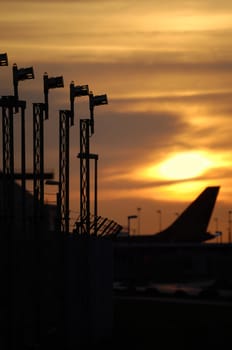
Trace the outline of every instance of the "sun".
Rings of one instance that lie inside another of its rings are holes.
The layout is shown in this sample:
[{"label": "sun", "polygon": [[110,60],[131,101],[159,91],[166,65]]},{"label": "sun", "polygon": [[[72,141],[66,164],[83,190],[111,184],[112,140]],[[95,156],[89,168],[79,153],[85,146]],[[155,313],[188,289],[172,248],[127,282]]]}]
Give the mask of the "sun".
[{"label": "sun", "polygon": [[163,178],[173,180],[180,180],[189,179],[197,177],[201,175],[213,165],[213,162],[207,156],[202,153],[194,152],[185,152],[179,153],[174,155],[163,162],[159,165],[158,170],[159,175]]}]

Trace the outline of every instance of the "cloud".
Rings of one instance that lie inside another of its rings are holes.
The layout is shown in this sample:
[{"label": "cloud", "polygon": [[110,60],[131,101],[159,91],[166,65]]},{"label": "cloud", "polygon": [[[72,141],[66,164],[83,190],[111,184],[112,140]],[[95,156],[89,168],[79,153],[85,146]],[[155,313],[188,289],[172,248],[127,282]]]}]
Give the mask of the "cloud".
[{"label": "cloud", "polygon": [[148,161],[152,154],[165,152],[168,148],[172,147],[176,133],[180,133],[184,131],[187,126],[181,119],[178,114],[173,113],[164,110],[159,112],[150,111],[142,113],[119,112],[115,104],[115,110],[108,115],[106,112],[102,112],[99,118],[95,117],[96,131],[95,147],[100,149],[100,152],[104,154],[104,150],[107,149],[107,153],[104,157],[104,162],[109,166],[111,163],[111,159],[113,159],[113,163],[120,167],[120,164],[124,159],[128,165],[138,162],[142,163]]}]

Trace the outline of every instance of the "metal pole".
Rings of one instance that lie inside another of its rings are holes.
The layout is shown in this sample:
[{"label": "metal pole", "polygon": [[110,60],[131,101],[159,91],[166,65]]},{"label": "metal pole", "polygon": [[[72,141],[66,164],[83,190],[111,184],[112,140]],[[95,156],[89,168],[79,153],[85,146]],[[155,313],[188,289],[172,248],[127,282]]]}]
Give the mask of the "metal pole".
[{"label": "metal pole", "polygon": [[66,124],[65,122],[66,130],[66,153],[65,151],[66,157],[65,171],[66,173],[66,187],[65,185],[66,198],[65,209],[66,207],[65,214],[65,230],[68,235],[69,231],[69,165],[69,157],[70,141],[69,128],[71,116],[70,112],[68,111],[66,114]]},{"label": "metal pole", "polygon": [[22,194],[22,232],[25,232],[26,226],[26,157],[25,138],[25,108],[21,108],[21,172],[22,180],[21,178]]},{"label": "metal pole", "polygon": [[34,103],[33,106],[33,161],[34,193],[34,238],[35,270],[34,291],[35,323],[35,331],[37,344],[40,344],[41,328],[41,310],[40,287],[40,274],[41,264],[40,260],[41,256],[40,245],[40,236],[43,231],[44,217],[43,219],[44,203],[44,145],[43,147],[44,139],[43,123],[45,107],[43,103]]},{"label": "metal pole", "polygon": [[60,228],[61,232],[69,233],[69,128],[71,117],[71,112],[68,110],[60,110],[59,118],[60,120],[59,125],[60,123],[59,130],[59,191],[60,205],[59,209],[60,213]]},{"label": "metal pole", "polygon": [[130,237],[130,217],[128,215],[128,234]]},{"label": "metal pole", "polygon": [[228,239],[229,243],[231,243],[231,216],[232,212],[230,209],[228,212],[228,232],[229,230]]},{"label": "metal pole", "polygon": [[13,273],[13,256],[12,252],[13,246],[13,237],[15,224],[14,217],[15,206],[14,189],[14,143],[13,136],[14,138],[13,125],[13,116],[14,98],[11,96],[5,96],[0,99],[2,110],[2,129],[3,151],[3,220],[4,220],[2,228],[4,239],[7,259],[6,262],[6,269],[7,271],[5,283],[6,287],[7,303],[6,317],[7,329],[7,341],[9,348],[11,348],[12,342],[12,317],[13,311],[12,307],[13,281],[14,276]]},{"label": "metal pole", "polygon": [[141,208],[139,208],[141,207],[137,208],[138,216],[138,235],[140,235],[140,216]]},{"label": "metal pole", "polygon": [[88,235],[90,234],[90,171],[89,162],[90,158],[89,149],[89,133],[90,119],[80,119],[80,152],[78,156],[80,159],[80,216],[81,224],[80,222],[81,229],[80,233],[84,233]]},{"label": "metal pole", "polygon": [[97,237],[97,231],[98,207],[98,176],[97,172],[98,170],[97,165],[98,159],[98,155],[93,155],[94,161],[95,178],[94,187],[94,233]]},{"label": "metal pole", "polygon": [[[90,168],[89,149],[89,135],[87,135],[86,141],[86,215],[87,213],[86,220],[86,232],[89,236],[90,232]],[[89,134],[89,128],[86,129],[88,129],[87,134]]]},{"label": "metal pole", "polygon": [[95,235],[97,235],[97,214],[98,210],[97,206],[98,202],[97,195],[98,194],[97,191],[97,163],[98,159],[97,155],[94,159],[95,167],[95,179],[94,190],[95,188],[94,195],[95,193],[94,198],[94,217],[95,231]]}]

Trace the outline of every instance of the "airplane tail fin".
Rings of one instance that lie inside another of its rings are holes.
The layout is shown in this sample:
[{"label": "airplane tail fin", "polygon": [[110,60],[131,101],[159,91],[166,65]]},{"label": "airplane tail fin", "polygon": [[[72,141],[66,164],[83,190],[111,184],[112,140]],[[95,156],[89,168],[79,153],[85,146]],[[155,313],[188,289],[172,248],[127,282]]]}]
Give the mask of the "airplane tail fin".
[{"label": "airplane tail fin", "polygon": [[215,238],[215,235],[208,233],[207,229],[214,207],[219,190],[221,186],[212,186],[206,188],[183,212],[169,227],[162,231],[154,235],[158,241],[162,242],[200,242]]}]

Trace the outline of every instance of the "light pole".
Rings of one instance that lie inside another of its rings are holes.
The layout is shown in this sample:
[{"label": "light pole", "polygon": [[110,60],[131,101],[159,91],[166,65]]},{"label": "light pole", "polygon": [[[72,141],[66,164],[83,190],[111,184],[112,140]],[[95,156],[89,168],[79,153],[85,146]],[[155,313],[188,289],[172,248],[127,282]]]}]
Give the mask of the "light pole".
[{"label": "light pole", "polygon": [[[89,138],[93,135],[94,131],[94,107],[101,105],[108,104],[107,95],[94,96],[90,91],[89,98],[90,119],[80,119],[80,151],[77,158],[80,158],[80,233],[86,233],[88,236],[90,233],[90,160],[91,156],[90,151],[90,143]],[[96,170],[97,161],[95,164],[95,168]],[[97,208],[95,200],[95,209]]]},{"label": "light pole", "polygon": [[71,125],[74,125],[74,101],[75,97],[88,96],[89,94],[89,89],[88,85],[79,85],[75,86],[73,80],[70,84],[70,102],[71,120]]},{"label": "light pole", "polygon": [[[7,53],[0,53],[0,66],[8,66],[8,60]],[[3,139],[2,143],[4,143],[4,139],[3,130],[2,131],[2,141]],[[0,107],[1,105],[1,98],[0,100]],[[4,144],[2,144],[3,149],[4,148]],[[0,209],[4,212],[3,208]],[[3,121],[2,119],[2,123],[3,125]],[[2,167],[3,169],[3,165],[2,163]],[[1,225],[2,227],[2,223],[1,221]],[[4,157],[1,158],[4,159]],[[2,205],[4,206],[3,203]],[[3,110],[3,107],[2,108]],[[4,200],[3,201],[4,203]],[[4,219],[3,220],[4,222]]]},{"label": "light pole", "polygon": [[98,179],[97,175],[98,169],[97,165],[98,161],[99,158],[97,154],[91,154],[90,156],[93,160],[94,158],[94,233],[96,237],[97,235],[97,228],[98,210]]},{"label": "light pole", "polygon": [[[17,65],[15,62],[13,65],[13,75],[14,93],[15,100],[18,101],[18,82],[21,81],[27,80],[34,79],[34,74],[33,67],[22,68],[18,69]],[[16,112],[18,112],[18,110],[16,107]]]},{"label": "light pole", "polygon": [[137,215],[129,215],[128,218],[128,234],[130,237],[130,223],[131,219],[136,219],[137,217]]},{"label": "light pole", "polygon": [[[26,218],[26,207],[25,209],[26,203],[26,155],[25,136],[26,138],[25,131],[25,115],[26,101],[24,104],[24,108],[21,108],[21,175],[22,197],[22,216],[23,230],[25,230]],[[18,86],[19,81],[29,80],[34,79],[34,74],[33,67],[23,68],[18,69],[16,62],[13,66],[13,80],[14,88],[15,108],[15,112],[17,113],[19,109],[19,105]]]},{"label": "light pole", "polygon": [[[49,89],[59,88],[64,86],[63,83],[63,76],[49,78],[47,73],[44,73],[43,79],[44,91],[44,103],[33,103],[33,172],[34,182],[33,186],[34,200],[34,221],[36,222],[37,220],[42,214],[44,203],[44,120],[47,120],[49,116],[48,111],[48,95]],[[36,230],[38,227],[36,223]]]},{"label": "light pole", "polygon": [[106,94],[102,95],[93,95],[93,94],[91,91],[89,94],[89,100],[90,118],[90,125],[91,135],[94,134],[94,107],[97,106],[108,104],[108,99]]},{"label": "light pole", "polygon": [[49,89],[59,88],[64,86],[62,76],[53,78],[48,77],[47,73],[44,73],[43,79],[44,95],[44,103],[33,103],[33,184],[34,206],[33,214],[34,218],[34,232],[35,248],[34,252],[35,256],[35,274],[36,278],[35,285],[35,303],[36,311],[35,309],[36,334],[37,342],[40,343],[41,329],[41,320],[40,297],[39,293],[40,287],[40,270],[41,266],[40,249],[41,231],[43,231],[45,221],[44,220],[44,182],[45,178],[44,169],[44,120],[47,120],[49,116],[48,109],[48,95]]},{"label": "light pole", "polygon": [[140,220],[141,222],[140,217],[141,208],[139,207],[137,208],[138,216],[138,235],[140,235],[140,225],[141,223]]},{"label": "light pole", "polygon": [[48,77],[48,75],[46,71],[43,76],[44,88],[44,99],[45,115],[45,119],[48,119],[49,115],[48,99],[48,95],[49,89],[59,88],[64,87],[63,76],[52,77]]},{"label": "light pole", "polygon": [[231,242],[231,216],[232,212],[230,209],[228,212],[228,240],[230,244]]}]

